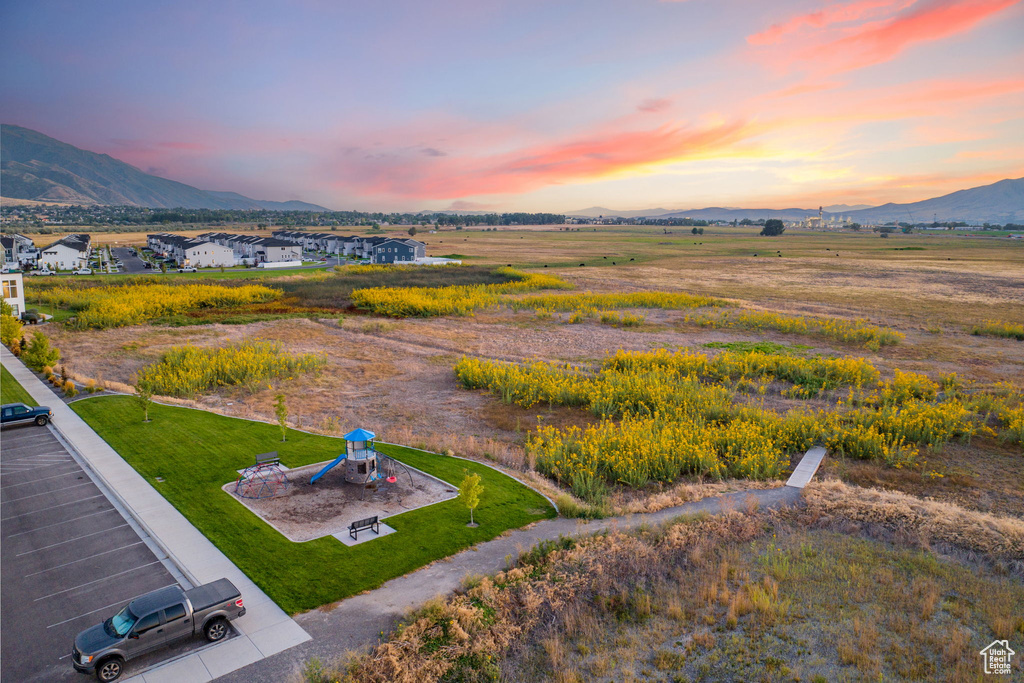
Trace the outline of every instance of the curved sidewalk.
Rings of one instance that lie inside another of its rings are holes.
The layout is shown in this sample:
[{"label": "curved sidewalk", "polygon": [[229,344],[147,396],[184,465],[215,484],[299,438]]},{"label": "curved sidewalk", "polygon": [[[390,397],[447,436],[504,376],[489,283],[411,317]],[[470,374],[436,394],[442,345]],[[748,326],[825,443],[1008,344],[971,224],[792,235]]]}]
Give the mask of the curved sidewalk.
[{"label": "curved sidewalk", "polygon": [[193,586],[225,577],[229,578],[241,591],[248,613],[233,623],[240,636],[157,666],[127,680],[137,683],[177,682],[204,683],[259,661],[310,640],[310,635],[282,610],[76,414],[47,387],[43,382],[6,348],[1,348],[0,357],[11,374],[39,404],[49,406],[54,414],[52,424],[60,435],[84,460],[92,472],[116,498],[119,503],[160,547]]}]

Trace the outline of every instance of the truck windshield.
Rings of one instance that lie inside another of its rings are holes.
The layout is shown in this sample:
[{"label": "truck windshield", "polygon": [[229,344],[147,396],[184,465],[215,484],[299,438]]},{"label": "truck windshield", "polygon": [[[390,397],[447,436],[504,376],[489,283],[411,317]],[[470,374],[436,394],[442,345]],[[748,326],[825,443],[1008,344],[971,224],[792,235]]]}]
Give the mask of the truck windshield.
[{"label": "truck windshield", "polygon": [[112,629],[118,637],[127,635],[138,618],[129,610],[128,605],[119,612],[111,618],[110,623]]}]

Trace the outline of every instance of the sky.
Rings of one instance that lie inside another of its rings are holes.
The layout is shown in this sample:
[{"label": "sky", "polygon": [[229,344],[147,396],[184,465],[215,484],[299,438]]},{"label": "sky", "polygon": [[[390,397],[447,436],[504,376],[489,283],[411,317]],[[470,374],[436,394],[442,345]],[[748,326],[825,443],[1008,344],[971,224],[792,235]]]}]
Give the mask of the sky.
[{"label": "sky", "polygon": [[596,205],[617,210],[727,206],[777,208],[915,201],[1024,174],[1024,0],[773,0],[463,0],[123,1],[0,1],[0,121],[24,126],[91,151],[109,154],[145,171],[210,190],[235,191],[259,199],[311,201],[336,210],[573,211]]}]

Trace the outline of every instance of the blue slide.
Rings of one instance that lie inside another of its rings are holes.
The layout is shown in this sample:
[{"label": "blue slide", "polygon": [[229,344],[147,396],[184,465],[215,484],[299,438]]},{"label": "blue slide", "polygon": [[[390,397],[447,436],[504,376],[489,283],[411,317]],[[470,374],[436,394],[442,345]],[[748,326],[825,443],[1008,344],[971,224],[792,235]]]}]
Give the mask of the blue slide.
[{"label": "blue slide", "polygon": [[338,457],[328,464],[321,470],[311,478],[310,484],[314,484],[321,477],[341,462],[346,459],[347,455],[346,453],[341,453]]}]

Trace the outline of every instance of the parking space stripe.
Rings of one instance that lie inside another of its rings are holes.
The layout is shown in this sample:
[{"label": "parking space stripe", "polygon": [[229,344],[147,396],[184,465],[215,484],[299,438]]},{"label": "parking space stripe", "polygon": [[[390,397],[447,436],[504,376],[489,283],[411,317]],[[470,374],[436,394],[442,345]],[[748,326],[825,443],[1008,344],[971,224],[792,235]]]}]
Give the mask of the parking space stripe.
[{"label": "parking space stripe", "polygon": [[145,543],[140,540],[140,541],[116,548],[98,553],[82,558],[68,562],[26,575],[26,578],[34,576],[57,569],[90,559],[129,548],[138,545]]},{"label": "parking space stripe", "polygon": [[65,462],[59,462],[35,466],[22,469],[10,469],[7,471],[0,471],[0,475],[18,474],[40,469],[44,469],[53,467],[66,466],[66,464],[74,464],[74,461],[69,460]]},{"label": "parking space stripe", "polygon": [[78,474],[78,472],[74,471],[33,480],[0,486],[0,489],[27,485],[56,478],[74,475]]},{"label": "parking space stripe", "polygon": [[5,521],[39,513],[45,511],[56,508],[74,504],[97,498],[103,497],[102,493],[95,495],[80,499],[43,508],[26,512],[16,515],[0,518],[0,521]]},{"label": "parking space stripe", "polygon": [[73,522],[93,516],[118,511],[112,507],[108,509],[84,515],[79,515],[74,518],[35,528],[4,537],[5,538],[13,538],[21,535],[33,533],[40,530]]},{"label": "parking space stripe", "polygon": [[159,559],[144,565],[142,565],[95,580],[66,589],[44,596],[35,599],[36,602],[50,598],[81,588],[108,580],[160,563]]},{"label": "parking space stripe", "polygon": [[[62,625],[71,621],[88,616],[95,613],[115,606],[129,603],[133,600],[152,591],[147,591],[147,593],[143,593],[127,599],[118,601],[79,615],[48,626],[45,628],[51,628]],[[173,583],[153,590],[159,590],[167,587],[176,586],[179,584]]]},{"label": "parking space stripe", "polygon": [[[40,493],[4,501],[0,501],[0,505],[8,503],[15,502],[45,495],[52,495],[56,492],[50,491]],[[94,486],[93,482],[89,481],[63,488],[64,492],[69,489],[76,488],[83,486]]]},{"label": "parking space stripe", "polygon": [[64,541],[14,555],[15,557],[19,557],[51,548],[78,540],[114,530],[120,528],[130,526],[126,523],[107,529],[95,532]]}]

